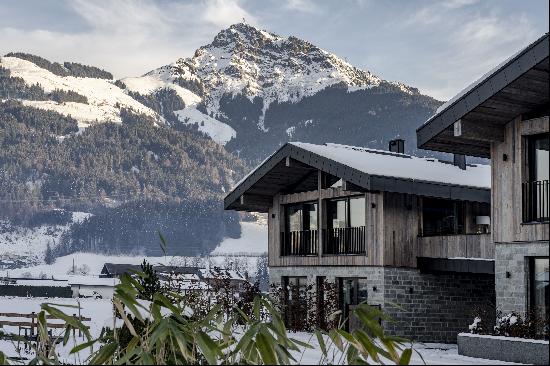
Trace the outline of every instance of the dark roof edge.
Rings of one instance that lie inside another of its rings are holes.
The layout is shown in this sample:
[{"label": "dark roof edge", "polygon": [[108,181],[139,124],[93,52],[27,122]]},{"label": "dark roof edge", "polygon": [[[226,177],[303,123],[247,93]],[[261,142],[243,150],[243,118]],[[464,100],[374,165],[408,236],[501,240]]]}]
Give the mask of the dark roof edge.
[{"label": "dark roof edge", "polygon": [[490,202],[490,189],[486,188],[466,186],[447,183],[423,181],[405,178],[386,176],[371,175],[300,147],[287,143],[259,166],[224,198],[224,209],[228,209],[249,189],[280,161],[288,156],[298,161],[338,177],[356,185],[366,190],[383,191],[398,193],[406,193],[432,197],[485,202]]},{"label": "dark roof edge", "polygon": [[[420,149],[432,138],[438,135],[442,130],[446,128],[479,105],[515,80],[536,65],[548,57],[548,42],[549,32],[543,35],[520,52],[477,83],[474,87],[452,103],[443,110],[429,118],[423,125],[417,128],[417,145]],[[499,80],[501,85],[490,85],[488,89],[486,85],[501,75],[505,77]],[[468,99],[468,104],[461,106],[462,111],[454,111]],[[434,128],[434,123],[439,125]],[[481,88],[482,93],[479,92]]]}]

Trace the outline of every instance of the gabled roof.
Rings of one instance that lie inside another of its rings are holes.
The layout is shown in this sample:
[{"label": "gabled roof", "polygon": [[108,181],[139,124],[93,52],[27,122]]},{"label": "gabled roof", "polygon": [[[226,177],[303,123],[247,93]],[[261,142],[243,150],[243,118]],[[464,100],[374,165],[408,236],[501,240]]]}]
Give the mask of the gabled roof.
[{"label": "gabled roof", "polygon": [[334,144],[317,145],[308,143],[293,142],[286,144],[262,163],[240,182],[236,186],[225,198],[224,205],[226,209],[266,212],[272,203],[273,196],[309,182],[311,188],[316,190],[317,184],[316,173],[317,169],[344,180],[360,189],[368,191],[383,191],[414,194],[433,197],[489,202],[490,195],[491,174],[489,165],[476,165],[468,164],[465,171],[451,163],[432,158],[422,158],[386,151],[358,147]]},{"label": "gabled roof", "polygon": [[[105,263],[101,272],[101,276],[119,276],[125,273],[132,274],[137,271],[141,271],[141,266],[132,264],[123,264]],[[155,271],[159,272],[170,273],[191,274],[195,274],[199,272],[199,267],[184,267],[174,266],[154,265],[153,267]]]},{"label": "gabled roof", "polygon": [[[417,129],[417,141],[420,148],[439,151],[460,153],[473,156],[490,157],[490,142],[503,140],[503,126],[514,118],[525,113],[540,110],[547,115],[549,99],[549,37],[548,32],[534,42],[509,58],[463,90],[437,110],[436,114]],[[454,123],[460,120],[460,126],[455,132]]]}]

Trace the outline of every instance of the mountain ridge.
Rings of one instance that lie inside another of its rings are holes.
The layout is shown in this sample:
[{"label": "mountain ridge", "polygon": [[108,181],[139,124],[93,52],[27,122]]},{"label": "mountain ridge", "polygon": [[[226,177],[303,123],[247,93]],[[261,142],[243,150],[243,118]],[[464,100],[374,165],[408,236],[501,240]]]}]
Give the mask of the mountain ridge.
[{"label": "mountain ridge", "polygon": [[224,236],[235,237],[239,235],[238,215],[224,213],[221,203],[224,194],[251,168],[287,141],[326,142],[385,149],[389,140],[399,136],[405,139],[407,152],[415,154],[415,129],[435,111],[440,102],[403,83],[386,81],[366,70],[361,70],[335,55],[295,36],[284,37],[241,23],[218,32],[211,43],[201,47],[191,56],[160,67],[140,76],[114,80],[108,71],[80,64],[51,62],[36,55],[12,53],[0,58],[0,220],[10,218],[25,226],[55,209],[91,213],[86,219],[71,226],[59,241],[54,251],[60,255],[81,250],[110,252],[143,250],[157,253],[155,230],[162,230],[180,253],[204,254],[217,245]]}]

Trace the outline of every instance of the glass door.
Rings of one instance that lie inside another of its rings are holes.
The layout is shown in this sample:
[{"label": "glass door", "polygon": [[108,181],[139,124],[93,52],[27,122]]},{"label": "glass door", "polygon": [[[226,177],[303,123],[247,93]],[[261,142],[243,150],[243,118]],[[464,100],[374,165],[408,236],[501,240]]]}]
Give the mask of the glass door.
[{"label": "glass door", "polygon": [[345,322],[345,329],[349,331],[349,322],[350,316],[354,307],[359,304],[367,301],[368,292],[367,289],[367,278],[361,278],[353,277],[351,278],[338,278],[339,292],[339,297],[340,309],[342,314],[342,318]]}]

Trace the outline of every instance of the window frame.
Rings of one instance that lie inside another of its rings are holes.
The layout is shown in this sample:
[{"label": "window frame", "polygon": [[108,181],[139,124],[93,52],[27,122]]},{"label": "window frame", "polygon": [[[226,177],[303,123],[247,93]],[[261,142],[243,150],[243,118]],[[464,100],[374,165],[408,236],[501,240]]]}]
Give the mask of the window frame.
[{"label": "window frame", "polygon": [[[455,200],[442,198],[428,197],[422,197],[421,216],[421,227],[422,229],[419,236],[424,237],[444,236],[461,235],[467,235],[466,225],[467,217],[466,213],[467,209],[466,204],[468,203],[465,201]],[[428,233],[426,233],[426,203],[430,201],[438,201],[442,202],[451,203],[453,207],[452,208],[454,215],[456,224],[457,225],[453,224],[454,228],[452,233],[445,233],[440,230]]]},{"label": "window frame", "polygon": [[[528,299],[528,312],[533,313],[536,300],[535,299],[536,294],[534,289],[535,283],[535,261],[538,259],[544,259],[549,260],[549,256],[531,256],[527,258],[528,260],[528,284],[527,288],[528,294],[527,301]],[[550,303],[545,305],[550,308]],[[549,298],[545,300],[550,300]],[[549,316],[550,314],[545,314]]]},{"label": "window frame", "polygon": [[289,211],[291,207],[301,206],[300,228],[301,229],[297,231],[306,231],[304,228],[305,220],[305,211],[306,213],[305,206],[308,205],[315,205],[316,209],[316,228],[314,229],[309,228],[307,231],[316,230],[319,230],[320,225],[319,210],[319,205],[318,201],[305,201],[303,202],[299,202],[287,204],[284,205],[284,232],[289,234],[290,230],[290,221]]},{"label": "window frame", "polygon": [[[327,199],[326,212],[326,225],[327,229],[334,229],[332,222],[332,218],[329,217],[331,211],[329,207],[330,203],[335,203],[340,201],[344,201],[346,205],[345,212],[345,224],[344,228],[361,227],[366,227],[367,223],[366,195],[354,195],[352,196],[340,197]],[[363,225],[359,226],[351,226],[351,199],[363,199],[364,206],[364,221]]]}]

